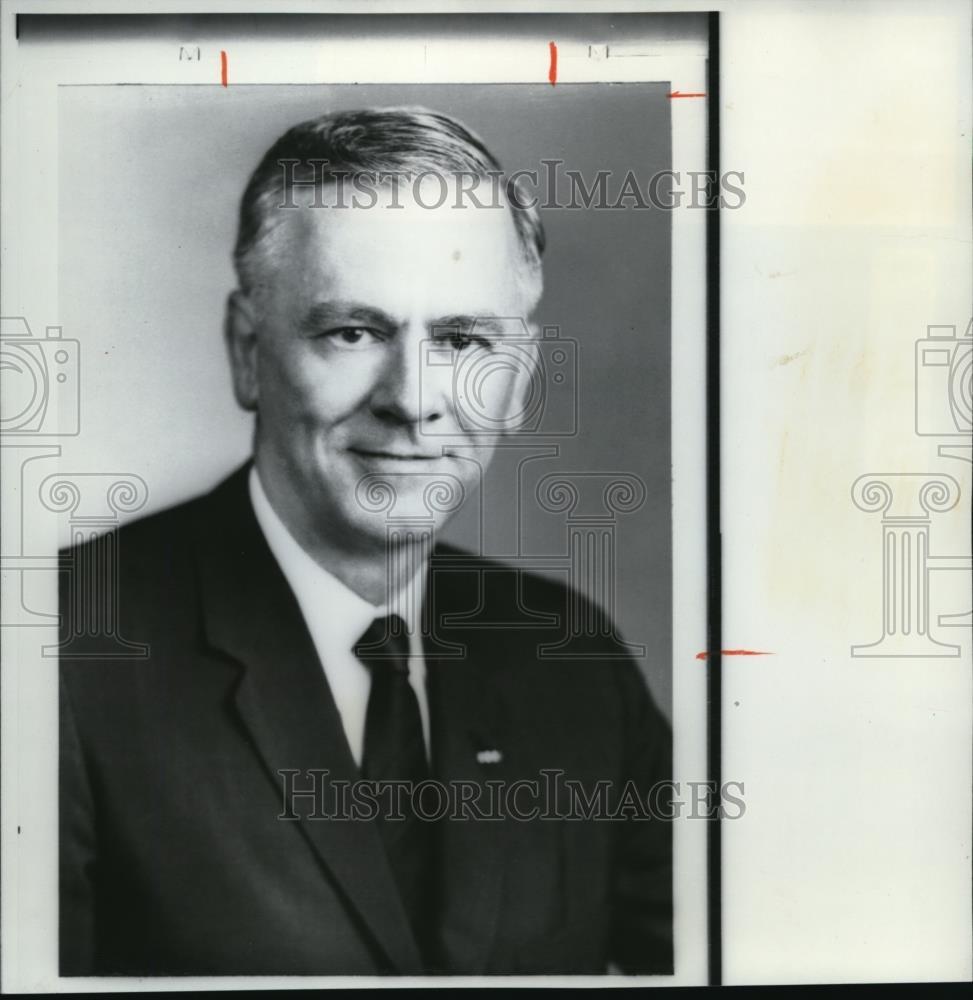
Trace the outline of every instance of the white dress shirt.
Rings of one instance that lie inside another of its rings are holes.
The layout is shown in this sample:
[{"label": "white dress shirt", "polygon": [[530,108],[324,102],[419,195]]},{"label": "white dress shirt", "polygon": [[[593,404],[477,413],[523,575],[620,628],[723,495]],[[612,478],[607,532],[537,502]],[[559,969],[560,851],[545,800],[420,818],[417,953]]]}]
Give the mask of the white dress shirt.
[{"label": "white dress shirt", "polygon": [[271,551],[297,599],[340,716],[351,753],[358,765],[362,762],[366,713],[371,681],[369,670],[354,654],[353,649],[374,619],[392,613],[398,613],[405,621],[410,643],[409,678],[418,700],[427,755],[430,747],[428,700],[425,687],[425,664],[423,660],[419,619],[425,581],[425,568],[417,574],[410,587],[411,593],[399,595],[392,603],[376,607],[355,593],[308,555],[290,533],[270,504],[255,468],[250,467],[249,492],[255,515]]}]

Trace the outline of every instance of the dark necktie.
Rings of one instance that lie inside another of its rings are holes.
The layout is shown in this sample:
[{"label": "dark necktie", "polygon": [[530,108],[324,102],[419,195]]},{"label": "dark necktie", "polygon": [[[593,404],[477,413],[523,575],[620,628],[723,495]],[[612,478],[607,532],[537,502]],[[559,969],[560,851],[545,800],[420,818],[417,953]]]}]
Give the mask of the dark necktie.
[{"label": "dark necktie", "polygon": [[[371,671],[371,686],[366,715],[362,773],[365,780],[377,782],[410,782],[414,786],[429,777],[421,719],[417,697],[409,681],[409,641],[403,620],[396,615],[375,619],[355,647],[355,654]],[[435,886],[433,880],[433,824],[416,816],[412,806],[411,789],[391,801],[394,818],[388,816],[389,795],[396,793],[394,788],[380,796],[379,829],[397,885],[421,950],[428,957]]]}]

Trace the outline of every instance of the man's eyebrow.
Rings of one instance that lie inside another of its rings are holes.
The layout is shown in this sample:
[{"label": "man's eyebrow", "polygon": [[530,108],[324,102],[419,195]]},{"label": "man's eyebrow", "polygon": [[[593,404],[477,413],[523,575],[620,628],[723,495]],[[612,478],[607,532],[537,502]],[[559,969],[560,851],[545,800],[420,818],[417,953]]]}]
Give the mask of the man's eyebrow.
[{"label": "man's eyebrow", "polygon": [[400,324],[392,317],[380,309],[352,301],[342,300],[333,300],[314,304],[307,312],[301,322],[301,327],[309,332],[313,332],[330,323],[347,323],[352,322],[387,328],[397,328]]},{"label": "man's eyebrow", "polygon": [[434,331],[441,329],[445,331],[459,328],[467,333],[475,324],[478,330],[495,334],[503,334],[509,320],[494,315],[479,313],[481,314],[468,314],[443,316],[438,318],[430,323],[430,328]]}]

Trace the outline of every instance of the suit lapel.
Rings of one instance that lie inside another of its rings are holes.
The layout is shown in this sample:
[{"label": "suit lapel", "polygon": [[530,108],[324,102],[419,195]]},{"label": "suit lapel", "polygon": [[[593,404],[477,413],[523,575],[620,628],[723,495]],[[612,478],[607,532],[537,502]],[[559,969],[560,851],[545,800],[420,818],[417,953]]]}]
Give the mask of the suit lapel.
[{"label": "suit lapel", "polygon": [[[346,740],[340,717],[297,603],[260,530],[250,504],[247,481],[250,466],[245,466],[212,493],[197,523],[197,548],[206,635],[211,644],[236,660],[242,669],[235,695],[235,705],[280,799],[284,782],[279,770],[327,769],[330,780],[354,781],[360,777]],[[306,819],[307,810],[296,809],[305,815],[298,821],[312,849],[330,873],[347,902],[365,924],[394,971],[415,974],[422,971],[421,959],[374,823]],[[308,787],[309,780],[299,774],[300,787]]]},{"label": "suit lapel", "polygon": [[[498,812],[486,782],[510,780],[505,752],[509,744],[502,703],[490,680],[495,660],[491,631],[448,626],[448,615],[466,613],[479,606],[481,581],[474,567],[453,571],[448,565],[456,556],[439,550],[430,567],[428,622],[434,635],[425,643],[432,727],[433,769],[438,781],[476,785],[477,803],[482,813]],[[439,854],[441,897],[439,937],[447,968],[474,974],[485,973],[495,937],[502,900],[506,834],[510,824],[499,819],[449,819],[442,824]],[[465,653],[456,655],[457,643]]]}]

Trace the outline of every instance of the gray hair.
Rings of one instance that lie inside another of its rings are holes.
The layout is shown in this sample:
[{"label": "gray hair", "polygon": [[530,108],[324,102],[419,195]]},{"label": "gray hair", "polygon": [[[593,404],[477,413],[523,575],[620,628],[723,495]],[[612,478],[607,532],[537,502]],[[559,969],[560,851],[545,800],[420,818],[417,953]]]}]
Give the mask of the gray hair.
[{"label": "gray hair", "polygon": [[523,257],[539,295],[541,284],[541,258],[545,245],[544,230],[534,200],[521,198],[518,181],[508,178],[481,139],[453,117],[421,108],[381,108],[325,114],[291,127],[269,148],[250,178],[241,201],[234,261],[241,290],[249,295],[257,285],[261,251],[273,226],[273,212],[286,194],[284,162],[296,167],[291,182],[325,184],[353,174],[416,176],[426,172],[449,173],[501,179]]}]

